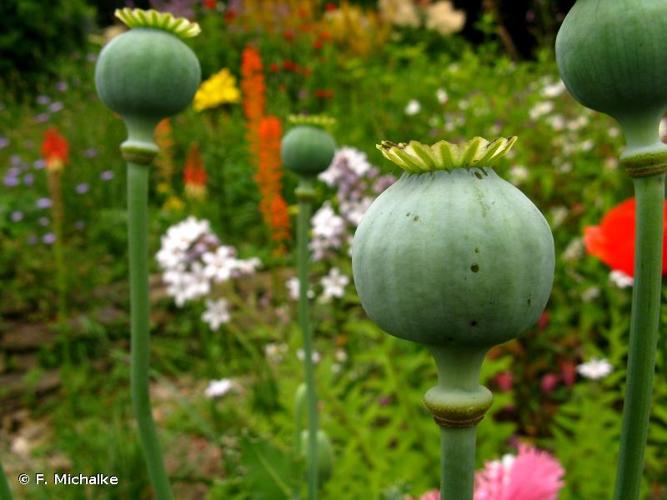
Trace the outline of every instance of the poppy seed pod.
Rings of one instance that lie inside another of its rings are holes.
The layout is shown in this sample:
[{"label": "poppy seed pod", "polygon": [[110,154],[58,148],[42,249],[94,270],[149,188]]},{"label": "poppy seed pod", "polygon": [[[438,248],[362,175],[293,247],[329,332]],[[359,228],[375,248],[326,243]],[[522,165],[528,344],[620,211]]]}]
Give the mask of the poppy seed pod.
[{"label": "poppy seed pod", "polygon": [[536,322],[545,306],[552,286],[554,267],[554,243],[549,227],[541,213],[521,191],[498,176],[490,165],[514,143],[503,139],[491,144],[478,138],[460,148],[443,141],[431,147],[414,142],[402,144],[383,143],[380,148],[386,156],[409,171],[376,199],[363,217],[354,237],[352,261],[355,284],[365,311],[383,329],[394,336],[435,347],[485,350],[492,346],[512,339]]},{"label": "poppy seed pod", "polygon": [[[317,430],[317,457],[316,468],[318,476],[318,484],[324,484],[331,476],[333,472],[333,449],[327,434],[322,430]],[[308,430],[303,430],[300,435],[300,447],[302,456],[309,462],[308,452],[309,434]]]},{"label": "poppy seed pod", "polygon": [[122,116],[127,124],[129,139],[124,145],[128,148],[152,150],[157,151],[152,139],[153,128],[161,119],[178,113],[189,105],[199,85],[201,72],[198,60],[193,51],[180,39],[198,34],[200,27],[183,19],[175,19],[171,14],[127,8],[116,11],[116,15],[132,29],[114,38],[100,53],[95,70],[95,81],[98,94],[105,105]]},{"label": "poppy seed pod", "polygon": [[562,79],[573,96],[583,105],[614,117],[623,127],[628,144],[624,157],[663,150],[658,137],[659,120],[667,107],[667,54],[665,47],[667,43],[667,4],[662,0],[626,0],[622,2],[591,0],[578,0],[566,17],[559,31],[556,42],[556,56]]},{"label": "poppy seed pod", "polygon": [[140,116],[145,117],[152,117],[158,120],[178,113],[189,105],[197,89],[200,78],[200,69],[198,61],[192,50],[177,37],[167,32],[156,29],[140,28],[131,30],[113,39],[101,52],[97,63],[95,77],[97,89],[101,99],[107,106],[124,117]]},{"label": "poppy seed pod", "polygon": [[336,144],[332,136],[326,131],[321,128],[310,125],[298,125],[293,128],[283,137],[281,147],[281,157],[285,166],[296,173],[303,176],[315,176],[324,171],[330,164],[335,154]]}]

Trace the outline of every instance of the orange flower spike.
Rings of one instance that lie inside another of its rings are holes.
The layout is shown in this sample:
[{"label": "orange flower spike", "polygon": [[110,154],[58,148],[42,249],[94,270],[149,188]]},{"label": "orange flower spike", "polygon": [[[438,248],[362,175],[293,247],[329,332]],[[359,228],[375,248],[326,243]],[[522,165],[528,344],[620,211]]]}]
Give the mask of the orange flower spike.
[{"label": "orange flower spike", "polygon": [[207,172],[206,172],[199,147],[196,143],[192,143],[187,156],[184,171],[184,178],[185,192],[190,198],[201,199],[205,197],[206,193]]},{"label": "orange flower spike", "polygon": [[61,170],[68,161],[69,153],[69,144],[65,137],[60,134],[57,128],[51,127],[44,132],[44,140],[42,144],[41,151],[43,157],[46,163],[46,168],[50,171],[56,172]]},{"label": "orange flower spike", "polygon": [[260,120],[258,128],[259,143],[258,158],[258,168],[255,178],[262,196],[260,204],[260,209],[263,218],[270,230],[272,241],[281,242],[289,239],[290,233],[289,217],[286,204],[281,194],[282,185],[281,184],[282,174],[280,152],[280,146],[282,134],[282,126],[280,120],[274,116],[266,116]]},{"label": "orange flower spike", "polygon": [[[633,276],[635,247],[635,214],[636,208],[635,199],[631,198],[621,203],[607,212],[598,226],[589,226],[584,228],[584,243],[588,253],[598,258],[614,270],[621,271],[629,276]],[[663,275],[667,274],[667,245],[663,240],[663,254],[662,263]],[[664,208],[667,222],[667,203]]]}]

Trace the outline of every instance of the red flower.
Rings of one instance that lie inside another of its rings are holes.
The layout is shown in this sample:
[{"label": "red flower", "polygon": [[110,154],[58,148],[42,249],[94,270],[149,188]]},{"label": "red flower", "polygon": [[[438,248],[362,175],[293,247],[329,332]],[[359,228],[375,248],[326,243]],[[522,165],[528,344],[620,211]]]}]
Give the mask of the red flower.
[{"label": "red flower", "polygon": [[227,9],[224,14],[223,19],[224,17],[225,22],[231,23],[232,22],[236,19],[237,15],[236,11],[232,9]]},{"label": "red flower", "polygon": [[192,198],[200,199],[204,197],[206,193],[207,172],[206,172],[200,150],[197,144],[193,143],[190,148],[187,156],[183,175],[186,194]]},{"label": "red flower", "polygon": [[69,145],[66,139],[59,132],[54,126],[45,131],[44,136],[44,140],[42,144],[41,151],[48,169],[54,171],[60,170],[68,161],[69,149]]},{"label": "red flower", "polygon": [[331,12],[337,10],[337,6],[333,2],[329,2],[325,4],[324,9],[327,12]]},{"label": "red flower", "polygon": [[561,370],[561,377],[566,386],[570,387],[575,383],[577,374],[576,369],[576,364],[571,360],[564,360],[559,363]]},{"label": "red flower", "polygon": [[334,93],[335,92],[331,89],[317,89],[314,91],[315,97],[316,97],[320,99],[329,99],[333,97]]},{"label": "red flower", "polygon": [[538,320],[537,325],[539,330],[543,330],[546,329],[549,324],[550,320],[550,316],[548,312],[547,311],[543,311]]},{"label": "red flower", "polygon": [[296,72],[298,68],[298,65],[293,61],[289,60],[285,60],[284,62],[283,60],[283,69],[286,71],[292,71]]},{"label": "red flower", "polygon": [[217,6],[217,0],[203,0],[203,4],[205,8],[210,9],[215,9]]},{"label": "red flower", "polygon": [[[611,209],[603,218],[600,226],[589,226],[584,228],[584,243],[588,253],[597,257],[614,270],[621,271],[629,276],[633,276],[634,270],[635,211],[636,211],[635,199],[631,198]],[[667,273],[667,254],[663,240],[663,275]],[[667,204],[663,210],[667,215]]]}]

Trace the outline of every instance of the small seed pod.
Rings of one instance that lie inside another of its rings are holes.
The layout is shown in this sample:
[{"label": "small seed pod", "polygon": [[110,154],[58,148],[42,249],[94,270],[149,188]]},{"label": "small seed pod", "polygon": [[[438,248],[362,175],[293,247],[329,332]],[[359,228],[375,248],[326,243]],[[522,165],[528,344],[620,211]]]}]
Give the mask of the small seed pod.
[{"label": "small seed pod", "polygon": [[[318,483],[323,484],[331,477],[333,470],[333,451],[332,446],[327,434],[322,430],[317,430],[317,463]],[[307,449],[308,451],[309,434],[307,430],[303,430],[301,433],[301,454],[308,462]]]},{"label": "small seed pod", "polygon": [[335,153],[336,144],[333,138],[323,127],[329,127],[332,123],[332,119],[321,116],[310,116],[299,115],[290,117],[290,122],[297,124],[282,138],[281,151],[282,162],[286,167],[298,174],[307,177],[316,176],[329,166]]},{"label": "small seed pod", "polygon": [[363,306],[369,317],[390,334],[433,347],[477,349],[484,351],[490,347],[514,338],[537,321],[549,297],[554,273],[554,243],[549,227],[541,213],[521,191],[499,177],[490,166],[511,147],[515,139],[502,139],[489,143],[479,137],[460,147],[442,141],[430,147],[414,141],[407,144],[382,143],[378,147],[386,157],[406,170],[402,177],[374,201],[362,220],[354,236],[352,261],[355,284]]},{"label": "small seed pod", "polygon": [[96,87],[101,100],[110,108],[122,116],[127,124],[130,140],[146,144],[152,143],[152,129],[161,119],[178,113],[189,105],[199,85],[201,73],[199,63],[194,53],[181,39],[199,34],[199,26],[184,19],[175,19],[171,14],[125,8],[116,12],[116,16],[132,29],[113,39],[100,53],[95,72]]},{"label": "small seed pod", "polygon": [[667,108],[667,33],[667,3],[662,0],[627,0],[620,5],[616,2],[592,0],[578,0],[566,17],[559,31],[556,42],[556,56],[562,79],[573,96],[584,106],[607,114],[619,121],[624,130],[629,145],[623,157],[633,156],[661,148],[658,138],[658,127],[661,116]]}]

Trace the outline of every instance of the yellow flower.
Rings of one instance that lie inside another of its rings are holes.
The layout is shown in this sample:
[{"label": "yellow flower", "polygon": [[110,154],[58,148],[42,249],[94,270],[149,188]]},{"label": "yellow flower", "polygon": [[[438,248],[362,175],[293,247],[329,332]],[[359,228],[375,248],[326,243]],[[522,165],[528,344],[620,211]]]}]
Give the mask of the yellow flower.
[{"label": "yellow flower", "polygon": [[201,84],[194,98],[194,109],[197,111],[213,108],[228,103],[235,103],[240,101],[240,92],[236,85],[236,80],[226,67],[221,70],[212,76]]},{"label": "yellow flower", "polygon": [[181,212],[185,208],[185,204],[177,195],[172,195],[167,199],[163,205],[163,210],[170,212]]}]

